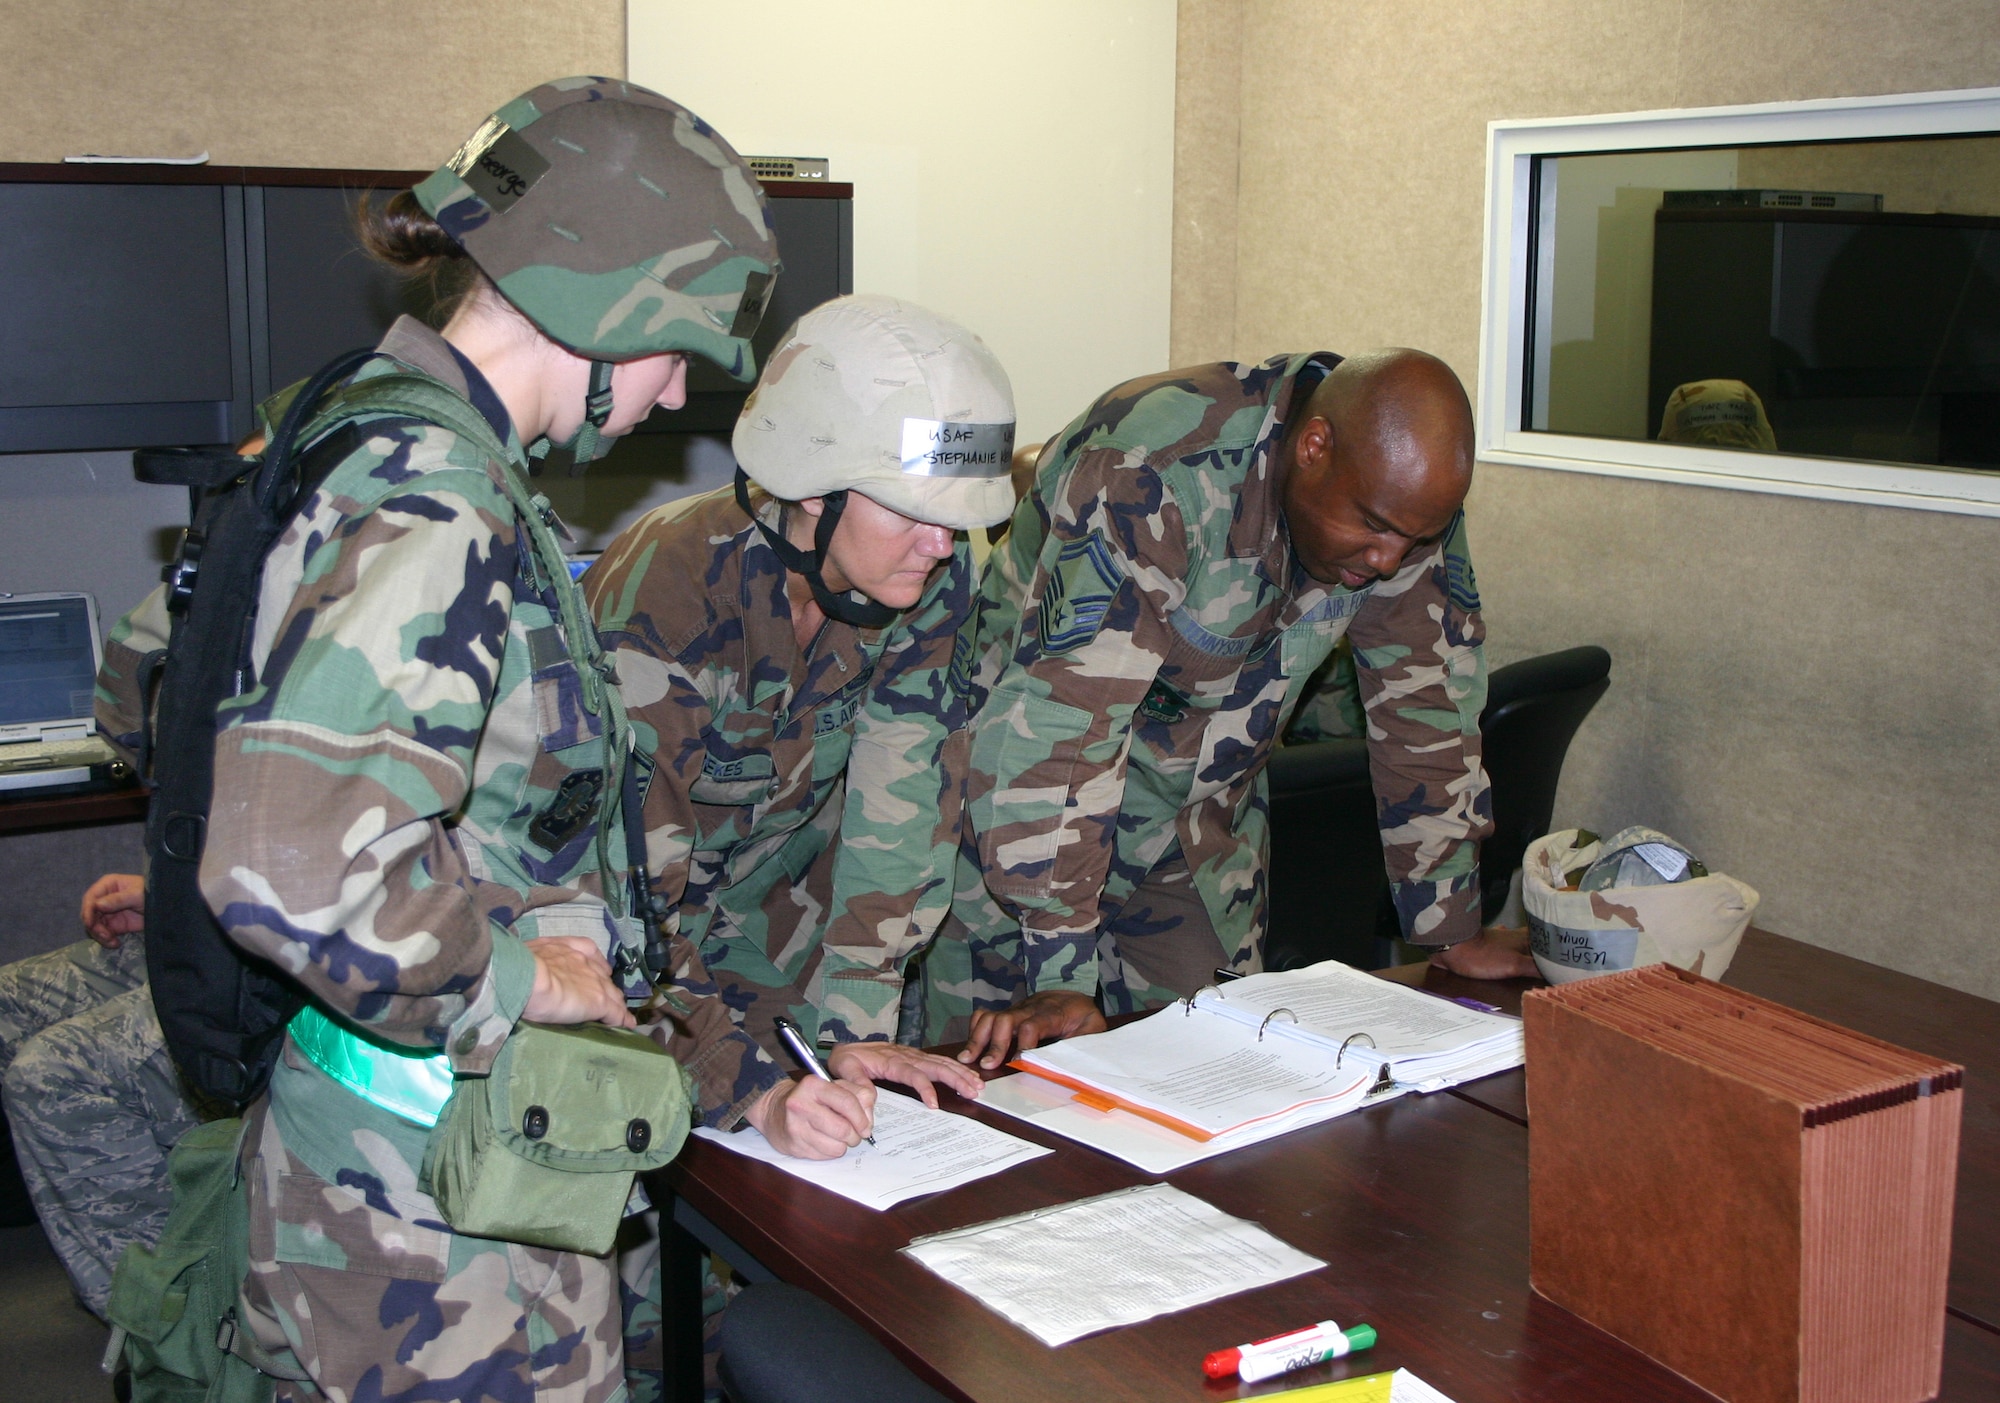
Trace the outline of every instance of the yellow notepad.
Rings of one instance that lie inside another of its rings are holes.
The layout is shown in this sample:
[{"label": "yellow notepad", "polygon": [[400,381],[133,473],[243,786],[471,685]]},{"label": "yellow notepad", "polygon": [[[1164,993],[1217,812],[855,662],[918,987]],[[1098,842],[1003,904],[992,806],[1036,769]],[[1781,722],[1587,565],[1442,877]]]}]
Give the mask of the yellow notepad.
[{"label": "yellow notepad", "polygon": [[1450,1399],[1405,1369],[1351,1378],[1285,1392],[1275,1397],[1302,1403],[1451,1403]]}]

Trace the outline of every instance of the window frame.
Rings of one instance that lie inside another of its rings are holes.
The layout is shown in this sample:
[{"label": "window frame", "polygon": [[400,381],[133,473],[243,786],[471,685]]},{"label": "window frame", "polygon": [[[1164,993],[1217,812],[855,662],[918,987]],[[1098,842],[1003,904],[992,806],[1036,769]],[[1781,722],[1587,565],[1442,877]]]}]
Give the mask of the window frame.
[{"label": "window frame", "polygon": [[1534,160],[1538,157],[2000,133],[2000,87],[1937,92],[1544,119],[1492,121],[1488,128],[1478,419],[1479,456],[1482,461],[1719,488],[2000,517],[2000,473],[1786,454],[1749,453],[1705,446],[1591,437],[1525,429],[1526,334],[1536,279],[1546,276],[1552,247],[1531,247]]}]

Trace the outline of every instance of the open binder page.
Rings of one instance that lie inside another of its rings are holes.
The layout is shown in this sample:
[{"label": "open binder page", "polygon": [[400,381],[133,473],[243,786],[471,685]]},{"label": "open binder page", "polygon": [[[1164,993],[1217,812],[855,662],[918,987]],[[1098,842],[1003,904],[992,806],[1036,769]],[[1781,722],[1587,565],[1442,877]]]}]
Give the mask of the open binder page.
[{"label": "open binder page", "polygon": [[1362,1102],[1375,1080],[1375,1068],[1351,1057],[1340,1060],[1325,1048],[1299,1040],[1269,1036],[1256,1026],[1207,1014],[1178,1003],[1112,1031],[1073,1038],[1022,1053],[1011,1065],[1077,1089],[1107,1108],[1119,1104],[1201,1141],[1296,1111],[1311,1104],[1329,1104],[1336,1110]]},{"label": "open binder page", "polygon": [[694,1135],[777,1168],[870,1208],[885,1209],[908,1198],[953,1188],[1051,1153],[968,1117],[930,1109],[910,1097],[885,1092],[877,1097],[874,1129],[877,1145],[860,1144],[836,1160],[805,1160],[781,1154],[752,1127],[731,1134],[697,1126]]},{"label": "open binder page", "polygon": [[1523,1059],[1522,1023],[1514,1017],[1472,1009],[1364,973],[1332,960],[1300,970],[1264,973],[1203,989],[1196,996],[1196,1006],[1249,1027],[1266,1027],[1268,1035],[1313,1042],[1334,1048],[1353,1037],[1347,1052],[1373,1066],[1389,1063],[1394,1080],[1407,1084],[1463,1080],[1519,1065]]},{"label": "open binder page", "polygon": [[[1345,1101],[1321,1102],[1206,1140],[1198,1140],[1118,1108],[1103,1111],[1084,1104],[1076,1091],[1042,1077],[1021,1073],[989,1081],[980,1098],[981,1107],[1017,1117],[1043,1131],[1060,1135],[1124,1161],[1151,1175],[1164,1176],[1201,1161],[1329,1120],[1356,1107]],[[1366,1097],[1367,1106],[1397,1097],[1400,1087]]]},{"label": "open binder page", "polygon": [[1257,1224],[1232,1217],[1204,1201],[1166,1184],[1133,1188],[914,1240],[902,1251],[1051,1347],[1106,1329],[1134,1323],[1310,1272],[1326,1264],[1284,1243]]}]

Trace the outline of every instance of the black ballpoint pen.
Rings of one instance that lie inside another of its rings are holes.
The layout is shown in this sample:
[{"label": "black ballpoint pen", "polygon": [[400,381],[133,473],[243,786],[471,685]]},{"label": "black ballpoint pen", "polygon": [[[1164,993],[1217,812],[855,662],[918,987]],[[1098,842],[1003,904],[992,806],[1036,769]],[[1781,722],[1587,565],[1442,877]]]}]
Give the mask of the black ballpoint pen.
[{"label": "black ballpoint pen", "polygon": [[[774,1019],[774,1028],[779,1038],[801,1069],[823,1081],[831,1083],[836,1080],[814,1050],[806,1041],[797,1025],[787,1018],[781,1016]],[[865,1135],[868,1144],[874,1146],[876,1142],[872,1132]]]}]

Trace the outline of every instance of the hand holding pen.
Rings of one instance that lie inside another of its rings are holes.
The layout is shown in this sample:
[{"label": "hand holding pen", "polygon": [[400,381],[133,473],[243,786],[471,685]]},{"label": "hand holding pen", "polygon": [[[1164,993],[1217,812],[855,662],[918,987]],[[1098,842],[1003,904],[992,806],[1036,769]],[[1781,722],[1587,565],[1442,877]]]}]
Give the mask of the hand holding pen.
[{"label": "hand holding pen", "polygon": [[[798,1158],[822,1160],[839,1158],[871,1132],[876,1089],[870,1081],[809,1077],[803,1080],[782,1077],[749,1107],[744,1117],[777,1151]],[[810,1072],[814,1058],[804,1064]]]},{"label": "hand holding pen", "polygon": [[[779,1039],[800,1068],[820,1081],[831,1084],[836,1080],[816,1052],[806,1041],[797,1025],[787,1018],[781,1016],[774,1019],[774,1028]],[[873,1146],[876,1142],[871,1130],[863,1133],[867,1143]],[[872,1113],[869,1121],[872,1127]]]}]

